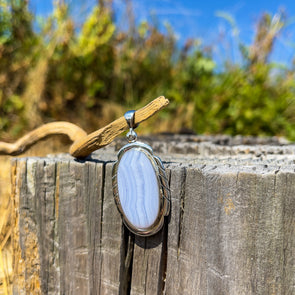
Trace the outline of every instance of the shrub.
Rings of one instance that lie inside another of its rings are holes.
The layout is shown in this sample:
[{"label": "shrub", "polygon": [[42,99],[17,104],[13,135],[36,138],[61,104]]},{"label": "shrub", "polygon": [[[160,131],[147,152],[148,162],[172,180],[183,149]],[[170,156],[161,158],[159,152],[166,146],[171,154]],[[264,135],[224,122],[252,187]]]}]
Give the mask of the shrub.
[{"label": "shrub", "polygon": [[137,25],[133,16],[129,13],[129,27],[124,30],[119,28],[114,21],[115,12],[110,1],[104,0],[95,6],[79,30],[66,4],[56,4],[54,11],[48,18],[42,21],[40,28],[36,29],[36,18],[29,12],[27,1],[7,0],[1,2],[0,17],[0,105],[0,134],[2,138],[12,139],[45,122],[56,120],[69,120],[91,131],[120,115],[128,108],[137,108],[156,96],[164,95],[172,101],[169,109],[163,111],[157,118],[150,121],[147,131],[156,132],[167,130],[174,132],[185,129],[189,129],[195,132],[213,134],[217,133],[285,136],[295,140],[294,89],[294,68],[277,69],[269,60],[276,38],[284,28],[288,20],[282,13],[272,16],[265,14],[259,22],[253,44],[249,46],[240,43],[242,61],[239,65],[227,61],[221,71],[216,65],[212,57],[210,48],[201,46],[198,40],[188,40],[183,47],[177,44],[173,31],[168,25],[165,30],[159,28],[155,22],[143,22]]}]

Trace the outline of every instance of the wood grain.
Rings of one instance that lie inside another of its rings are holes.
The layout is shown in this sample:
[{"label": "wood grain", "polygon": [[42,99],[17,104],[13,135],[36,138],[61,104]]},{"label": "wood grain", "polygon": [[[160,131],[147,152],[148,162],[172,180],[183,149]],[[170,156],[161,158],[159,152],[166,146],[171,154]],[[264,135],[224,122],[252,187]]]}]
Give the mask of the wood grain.
[{"label": "wood grain", "polygon": [[[181,137],[175,141],[162,138],[167,149],[178,144],[178,154],[166,153],[161,156],[170,179],[171,199],[171,212],[162,230],[154,236],[144,238],[135,236],[124,227],[113,199],[111,183],[111,170],[115,155],[111,149],[95,152],[88,160],[78,160],[66,155],[53,158],[26,158],[13,160],[13,188],[14,210],[20,229],[13,232],[14,245],[21,244],[15,248],[15,265],[14,294],[170,294],[208,294],[212,295],[239,294],[265,294],[288,295],[295,294],[295,164],[295,146],[290,145],[286,147],[272,146],[256,147],[256,153],[244,153],[250,146],[223,147],[208,142],[192,144],[195,154],[187,154],[188,145],[185,141],[181,150]],[[154,147],[164,149],[156,141]],[[262,149],[266,152],[261,157],[258,152]]]}]

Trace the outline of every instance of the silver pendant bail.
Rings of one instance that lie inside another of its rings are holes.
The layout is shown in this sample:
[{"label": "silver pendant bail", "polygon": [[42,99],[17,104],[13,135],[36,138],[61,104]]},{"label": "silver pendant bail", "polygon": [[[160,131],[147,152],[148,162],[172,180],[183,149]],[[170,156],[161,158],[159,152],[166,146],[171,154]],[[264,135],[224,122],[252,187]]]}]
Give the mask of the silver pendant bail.
[{"label": "silver pendant bail", "polygon": [[137,135],[135,131],[133,130],[139,125],[135,125],[135,119],[134,121],[135,114],[135,110],[129,110],[131,111],[127,111],[124,115],[124,117],[130,129],[126,136],[129,143],[132,143],[136,141],[137,139]]}]

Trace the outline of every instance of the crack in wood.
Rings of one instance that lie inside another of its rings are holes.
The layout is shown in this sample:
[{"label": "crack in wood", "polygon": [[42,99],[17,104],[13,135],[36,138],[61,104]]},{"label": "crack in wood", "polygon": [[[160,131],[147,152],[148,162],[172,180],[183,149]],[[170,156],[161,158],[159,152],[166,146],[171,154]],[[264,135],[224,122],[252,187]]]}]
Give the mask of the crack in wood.
[{"label": "crack in wood", "polygon": [[122,224],[122,234],[123,240],[122,238],[121,253],[120,278],[119,293],[121,295],[126,295],[130,294],[131,289],[132,267],[133,261],[134,239],[134,234],[133,234]]},{"label": "crack in wood", "polygon": [[185,197],[186,179],[187,171],[185,167],[183,167],[182,170],[181,174],[180,187],[181,187],[180,192],[180,201],[179,218],[178,231],[177,250],[177,256],[179,259],[180,253],[181,243],[181,239],[183,223],[183,219],[185,207]]},{"label": "crack in wood", "polygon": [[[165,219],[163,229],[163,234],[162,247],[161,258],[159,274],[158,284],[158,288],[159,292],[161,289],[161,294],[164,294],[166,278],[167,274],[167,266],[168,246],[168,228],[169,219],[171,212],[170,212],[169,216],[165,217]],[[167,175],[168,173],[168,183],[169,189],[170,191],[171,177],[171,170],[169,169]]]},{"label": "crack in wood", "polygon": [[[102,239],[103,221],[103,208],[105,196],[105,186],[106,178],[105,180],[106,170],[106,163],[103,163],[102,168],[102,173],[101,198],[101,204],[100,213],[101,211],[100,225],[99,223],[100,229],[99,231],[100,233],[99,248],[100,258],[102,257]],[[100,259],[100,267],[99,266],[100,273],[100,277],[98,287],[97,294],[100,294],[102,277],[101,278],[102,270],[102,259]]]}]

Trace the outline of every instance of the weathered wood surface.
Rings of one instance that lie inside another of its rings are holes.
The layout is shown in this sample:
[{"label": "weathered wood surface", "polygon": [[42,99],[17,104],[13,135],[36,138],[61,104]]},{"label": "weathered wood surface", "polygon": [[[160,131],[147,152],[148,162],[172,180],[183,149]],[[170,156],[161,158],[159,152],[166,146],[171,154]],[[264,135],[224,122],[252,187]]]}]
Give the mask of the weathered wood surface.
[{"label": "weathered wood surface", "polygon": [[156,152],[160,152],[169,176],[171,195],[171,213],[162,230],[154,236],[145,238],[134,236],[123,226],[112,196],[111,177],[112,162],[116,157],[115,146],[121,146],[121,142],[95,153],[84,161],[79,161],[65,154],[57,157],[16,159],[12,161],[12,192],[15,209],[14,220],[20,225],[14,229],[14,294],[168,294],[208,294],[213,295],[258,294],[295,294],[295,145],[261,145],[257,146],[243,145],[229,145],[221,139],[214,144],[210,138],[187,136],[160,138],[151,142]]}]

